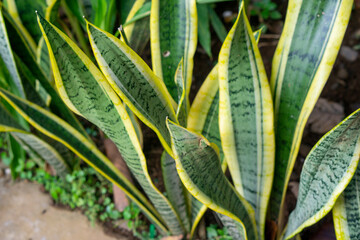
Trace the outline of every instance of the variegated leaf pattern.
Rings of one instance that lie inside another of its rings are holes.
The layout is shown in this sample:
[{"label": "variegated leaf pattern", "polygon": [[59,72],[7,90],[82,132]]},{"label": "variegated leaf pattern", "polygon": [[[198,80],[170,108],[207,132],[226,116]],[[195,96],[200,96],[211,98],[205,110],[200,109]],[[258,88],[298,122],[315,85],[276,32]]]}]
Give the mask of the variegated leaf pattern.
[{"label": "variegated leaf pattern", "polygon": [[[36,56],[38,64],[39,64],[48,79],[52,79],[52,75],[50,63],[49,54],[43,37],[41,37],[38,44]],[[45,11],[45,17],[49,22],[54,23],[57,18],[58,13],[61,1],[62,0],[53,0],[49,1]]]},{"label": "variegated leaf pattern", "polygon": [[9,14],[3,9],[4,18],[10,41],[14,53],[27,69],[31,72],[33,77],[37,80],[50,96],[51,100],[49,107],[52,111],[60,116],[85,136],[90,139],[87,134],[84,128],[69,109],[68,109],[55,90],[50,84],[48,80],[36,62],[35,57],[31,51],[29,46],[26,40],[23,36],[15,22]]},{"label": "variegated leaf pattern", "polygon": [[[205,80],[197,94],[191,107],[189,112],[187,128],[191,131],[201,134],[211,142],[216,144],[219,148],[223,171],[225,170],[227,165],[224,159],[221,143],[219,127],[219,88],[218,69],[218,65],[215,65]],[[192,226],[191,235],[194,234],[198,223],[207,209],[207,207],[193,197],[192,202]],[[236,225],[230,223],[232,219],[227,219],[226,223],[231,229],[231,235],[235,238],[239,235],[235,230]],[[261,30],[259,30],[254,33],[255,40],[258,42],[261,34]]]},{"label": "variegated leaf pattern", "polygon": [[150,20],[151,48],[152,64],[155,74],[163,80],[170,93],[174,100],[178,100],[178,93],[174,78],[177,67],[182,58],[184,59],[184,74],[186,93],[186,100],[189,93],[192,80],[193,62],[193,57],[195,53],[197,41],[197,23],[196,0],[152,0]]},{"label": "variegated leaf pattern", "polygon": [[172,147],[174,152],[177,170],[182,181],[185,186],[192,195],[205,205],[211,209],[222,214],[230,217],[239,223],[243,227],[247,237],[246,239],[258,239],[254,214],[254,211],[250,204],[242,197],[237,192],[223,174],[218,153],[214,148],[217,145],[212,145],[206,139],[201,136],[191,132],[180,126],[168,120],[168,125],[172,138]]},{"label": "variegated leaf pattern", "polygon": [[172,99],[163,82],[157,77],[154,74],[144,61],[132,50],[124,43],[112,35],[88,23],[88,32],[91,45],[100,68],[113,89],[137,116],[143,122],[155,131],[164,147],[167,152],[172,156],[170,145],[170,137],[165,122],[166,116],[177,122],[174,110],[177,105]]},{"label": "variegated leaf pattern", "polygon": [[137,137],[142,147],[143,147],[143,135],[141,127],[139,122],[137,118],[128,106],[125,106],[127,112],[133,125],[137,135]]},{"label": "variegated leaf pattern", "polygon": [[145,156],[142,151],[140,143],[130,118],[126,110],[119,97],[96,66],[67,36],[40,16],[39,17],[39,22],[49,49],[52,66],[55,76],[55,81],[61,95],[64,100],[73,110],[99,127],[116,145],[129,168],[159,212],[162,218],[172,234],[182,234],[184,230],[175,211],[170,203],[165,197],[154,185],[148,173]]},{"label": "variegated leaf pattern", "polygon": [[264,239],[266,212],[272,184],[274,165],[274,156],[275,150],[274,139],[272,98],[264,66],[254,36],[242,6],[237,19],[225,40],[220,52],[219,59],[219,119],[221,142],[223,151],[236,189],[255,209],[255,215],[258,228],[258,239]]},{"label": "variegated leaf pattern", "polygon": [[179,64],[175,73],[175,83],[177,87],[178,93],[178,97],[177,101],[178,105],[176,112],[176,115],[179,122],[181,126],[186,126],[187,119],[189,106],[188,105],[188,101],[186,101],[186,94],[184,74],[184,68],[183,59],[182,59]]},{"label": "variegated leaf pattern", "polygon": [[[187,126],[188,130],[201,134],[211,142],[217,145],[220,151],[220,157],[223,167],[223,171],[226,167],[226,162],[224,162],[223,152],[221,146],[220,134],[219,129],[219,93],[218,70],[218,65],[216,65],[209,74],[205,80],[197,94],[191,107],[189,113],[188,122]],[[195,232],[196,228],[203,215],[206,211],[207,207],[200,202],[195,198],[192,198],[191,209],[192,218],[192,222],[191,237]],[[233,237],[237,236],[232,235]]]},{"label": "variegated leaf pattern", "polygon": [[314,224],[325,216],[333,207],[337,199],[349,183],[357,168],[360,156],[360,109],[348,117],[342,122],[324,136],[315,146],[309,154],[305,161],[300,178],[299,192],[296,207],[290,215],[288,225],[285,234],[285,239],[289,239],[293,237],[303,229]]},{"label": "variegated leaf pattern", "polygon": [[165,151],[164,151],[161,158],[161,165],[164,183],[168,199],[171,202],[179,216],[187,232],[191,231],[190,230],[190,225],[189,216],[190,214],[188,210],[188,194],[181,181],[178,175],[176,168],[175,160]]},{"label": "variegated leaf pattern", "polygon": [[26,144],[30,149],[36,153],[51,166],[52,166],[58,176],[65,177],[70,171],[70,167],[60,154],[60,153],[56,151],[57,150],[41,139],[34,135],[30,133],[19,131],[11,130],[12,135],[16,136],[17,137],[22,140],[22,142]]},{"label": "variegated leaf pattern", "polygon": [[211,142],[216,144],[219,147],[221,159],[223,159],[223,152],[221,146],[220,134],[219,127],[219,92],[218,65],[216,65],[211,71],[205,80],[198,92],[190,109],[189,114],[187,128],[191,131],[201,134]]},{"label": "variegated leaf pattern", "polygon": [[235,221],[231,218],[225,215],[223,215],[219,213],[217,213],[217,215],[226,229],[227,229],[228,233],[233,239],[240,240],[246,239],[246,231],[244,231],[244,229],[242,225]]},{"label": "variegated leaf pattern", "polygon": [[13,87],[12,91],[17,93],[16,94],[24,98],[25,98],[25,94],[21,79],[16,66],[14,56],[11,48],[3,15],[2,11],[3,13],[1,2],[0,5],[0,56],[10,74],[11,78],[9,85]]},{"label": "variegated leaf pattern", "polygon": [[32,103],[18,97],[4,90],[0,89],[0,96],[6,101],[20,114],[34,127],[46,135],[58,141],[66,146],[107,179],[122,189],[141,209],[144,213],[161,231],[165,232],[168,230],[163,223],[159,221],[160,217],[155,209],[138,189],[131,183],[127,179],[97,148],[97,147],[75,129],[55,115],[43,109]]},{"label": "variegated leaf pattern", "polygon": [[284,27],[273,61],[271,80],[271,85],[274,102],[276,141],[275,174],[269,209],[271,218],[275,220],[279,217],[279,227],[282,228],[282,210],[288,182],[297,156],[305,124],[330,74],[343,38],[353,4],[353,0],[334,0],[320,1],[290,0]]},{"label": "variegated leaf pattern", "polygon": [[43,71],[46,77],[49,79],[51,84],[54,85],[54,82],[51,81],[52,80],[51,75],[52,77],[50,58],[49,60],[49,55],[46,44],[43,38],[41,38],[39,42],[37,50],[37,54],[36,58],[37,62]]},{"label": "variegated leaf pattern", "polygon": [[333,209],[333,218],[336,235],[337,239],[348,240],[353,240],[360,239],[360,184],[360,165],[359,163],[357,169],[354,175],[349,184],[344,191],[337,200],[335,205]]},{"label": "variegated leaf pattern", "polygon": [[[124,27],[124,31],[130,45],[130,46],[136,53],[141,54],[141,53],[150,39],[150,18],[151,17],[147,16],[136,21]],[[126,22],[132,19],[137,12],[144,4],[149,3],[150,3],[150,0],[136,0],[130,11]]]}]

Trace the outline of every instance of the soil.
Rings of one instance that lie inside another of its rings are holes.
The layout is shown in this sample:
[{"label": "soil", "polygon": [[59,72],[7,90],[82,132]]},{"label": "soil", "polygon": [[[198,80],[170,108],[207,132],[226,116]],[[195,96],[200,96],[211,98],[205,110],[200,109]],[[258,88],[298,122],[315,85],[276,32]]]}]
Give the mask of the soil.
[{"label": "soil", "polygon": [[68,211],[54,207],[50,196],[41,192],[40,185],[26,181],[16,182],[12,182],[11,179],[3,177],[0,181],[0,239],[9,240],[55,240],[78,239],[99,240],[97,239],[108,240],[122,240],[129,239],[120,235],[114,236],[106,235],[103,229],[100,225],[96,224],[92,226],[86,217],[78,211]]}]

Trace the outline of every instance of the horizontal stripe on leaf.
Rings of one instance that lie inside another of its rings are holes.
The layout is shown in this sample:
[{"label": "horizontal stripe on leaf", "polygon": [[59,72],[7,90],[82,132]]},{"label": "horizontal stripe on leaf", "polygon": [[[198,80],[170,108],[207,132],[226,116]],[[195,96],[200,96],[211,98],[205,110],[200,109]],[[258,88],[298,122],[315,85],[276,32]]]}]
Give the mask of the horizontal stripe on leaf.
[{"label": "horizontal stripe on leaf", "polygon": [[131,183],[127,179],[97,148],[97,147],[75,129],[55,115],[25,100],[21,99],[6,91],[0,89],[0,96],[3,98],[33,126],[44,134],[62,143],[76,154],[92,167],[94,168],[106,178],[119,187],[135,202],[154,224],[164,231],[166,231],[166,227],[160,222],[158,220],[157,212],[140,191]]},{"label": "horizontal stripe on leaf", "polygon": [[88,32],[91,44],[97,61],[101,69],[111,86],[131,110],[136,114],[138,118],[155,131],[166,150],[171,156],[170,137],[165,122],[166,117],[176,121],[176,116],[174,110],[176,105],[167,91],[165,86],[158,77],[157,78],[154,74],[142,59],[124,43],[112,35],[101,30],[88,22]]},{"label": "horizontal stripe on leaf", "polygon": [[346,188],[342,194],[337,200],[335,205],[333,209],[333,217],[336,235],[338,239],[347,240],[351,240],[360,239],[360,203],[360,165],[359,163],[356,171],[348,186]]},{"label": "horizontal stripe on leaf", "polygon": [[66,102],[71,103],[78,113],[103,130],[106,135],[113,141],[119,150],[127,165],[161,215],[173,234],[179,234],[183,233],[177,214],[168,201],[154,185],[148,173],[145,156],[142,151],[141,146],[131,119],[120,99],[97,67],[91,61],[67,36],[40,17],[38,18],[44,32],[44,37],[48,44],[55,74],[55,78],[56,84],[62,88],[61,94],[67,94],[63,98],[67,99]]},{"label": "horizontal stripe on leaf", "polygon": [[256,225],[254,215],[254,211],[249,203],[237,193],[225,176],[222,171],[218,153],[215,150],[207,140],[201,136],[191,132],[168,120],[168,125],[172,138],[172,145],[175,156],[176,166],[180,177],[184,185],[192,195],[205,205],[215,211],[230,217],[244,227],[248,239],[257,239]]},{"label": "horizontal stripe on leaf", "polygon": [[328,133],[318,142],[309,154],[305,161],[300,178],[299,192],[296,207],[290,215],[289,222],[285,235],[285,239],[289,239],[293,237],[303,229],[314,224],[324,217],[333,207],[337,199],[349,183],[357,168],[360,156],[360,108]]},{"label": "horizontal stripe on leaf", "polygon": [[272,219],[280,218],[279,223],[281,229],[283,215],[282,210],[288,182],[298,153],[305,124],[330,74],[342,41],[350,15],[353,4],[353,0],[332,0],[322,1],[290,0],[283,32],[274,55],[271,78],[271,85],[274,101],[276,140],[276,152],[274,181],[270,204],[270,214]]},{"label": "horizontal stripe on leaf", "polygon": [[255,209],[255,215],[258,228],[258,239],[264,239],[266,213],[272,184],[274,164],[275,143],[273,125],[273,107],[272,98],[265,70],[256,41],[242,5],[237,19],[224,42],[219,55],[219,118],[221,142],[225,157],[236,189]]}]

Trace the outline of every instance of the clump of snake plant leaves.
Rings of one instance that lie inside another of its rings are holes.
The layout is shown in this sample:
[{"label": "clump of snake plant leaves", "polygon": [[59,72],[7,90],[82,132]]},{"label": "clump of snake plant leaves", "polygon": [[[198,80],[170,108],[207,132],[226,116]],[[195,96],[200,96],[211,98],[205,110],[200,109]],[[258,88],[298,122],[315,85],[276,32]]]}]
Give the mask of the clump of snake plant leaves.
[{"label": "clump of snake plant leaves", "polygon": [[[71,38],[39,13],[37,18],[50,60],[56,88],[62,100],[71,111],[95,124],[115,143],[132,173],[142,188],[142,192],[129,182],[77,127],[67,119],[63,120],[44,107],[34,104],[3,89],[0,90],[0,97],[32,126],[47,136],[61,143],[76,154],[124,191],[163,235],[180,235],[193,237],[199,222],[208,207],[215,211],[233,239],[272,239],[265,235],[265,223],[271,221],[277,222],[277,232],[270,235],[280,239],[290,239],[296,236],[305,228],[317,222],[333,209],[336,234],[339,239],[358,239],[360,232],[358,225],[360,218],[356,213],[360,208],[358,181],[360,177],[358,166],[360,150],[360,111],[356,111],[324,136],[313,148],[306,159],[301,175],[297,205],[287,221],[284,217],[284,205],[286,189],[297,155],[305,124],[317,100],[334,64],[351,12],[353,0],[309,1],[290,0],[283,31],[274,56],[270,81],[267,77],[257,43],[260,33],[252,30],[245,13],[244,3],[240,2],[238,16],[222,45],[218,61],[207,77],[191,106],[189,100],[197,39],[197,13],[195,0],[176,0],[172,1],[152,0],[149,20],[151,44],[152,69],[137,55],[134,41],[139,40],[137,22],[132,22],[121,34],[120,39],[86,20],[86,29],[96,64],[77,45]],[[142,150],[142,137],[137,118],[156,133],[164,149],[161,162],[166,194],[162,193],[154,184],[148,172],[146,159]],[[227,166],[230,170],[231,182],[223,175]],[[133,6],[140,6],[146,2],[138,0]],[[9,119],[7,128],[14,129]]]}]

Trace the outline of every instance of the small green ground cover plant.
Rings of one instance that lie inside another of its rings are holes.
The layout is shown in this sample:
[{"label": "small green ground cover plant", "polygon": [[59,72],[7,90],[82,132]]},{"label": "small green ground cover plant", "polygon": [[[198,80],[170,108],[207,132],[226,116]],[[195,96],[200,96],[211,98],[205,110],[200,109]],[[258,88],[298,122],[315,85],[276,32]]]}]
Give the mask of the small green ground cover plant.
[{"label": "small green ground cover plant", "polygon": [[131,205],[122,212],[116,211],[112,198],[112,185],[104,178],[96,172],[93,168],[85,167],[80,170],[76,170],[62,178],[52,175],[43,169],[38,167],[34,161],[29,160],[24,163],[19,165],[17,169],[20,178],[36,182],[44,186],[44,188],[51,196],[55,203],[61,204],[68,206],[72,209],[78,208],[84,213],[93,224],[98,220],[103,221],[108,221],[122,219],[133,221],[135,221],[140,211],[136,206]]},{"label": "small green ground cover plant", "polygon": [[233,238],[232,237],[228,235],[227,229],[225,228],[222,229],[217,226],[219,225],[214,224],[210,224],[207,228],[206,226],[207,238],[207,239],[212,240],[233,240]]},{"label": "small green ground cover plant", "polygon": [[50,195],[56,204],[66,206],[72,209],[79,209],[89,220],[93,225],[97,222],[110,222],[115,228],[120,220],[126,220],[128,228],[132,231],[133,235],[145,239],[155,239],[157,235],[153,225],[149,231],[145,222],[140,219],[140,210],[133,202],[121,212],[116,209],[112,199],[112,184],[100,175],[92,168],[88,167],[84,167],[80,170],[76,170],[62,178],[58,176],[54,176],[49,173],[39,166],[32,160],[28,160],[25,162],[21,162],[15,170],[21,179],[32,181],[41,184]]}]

